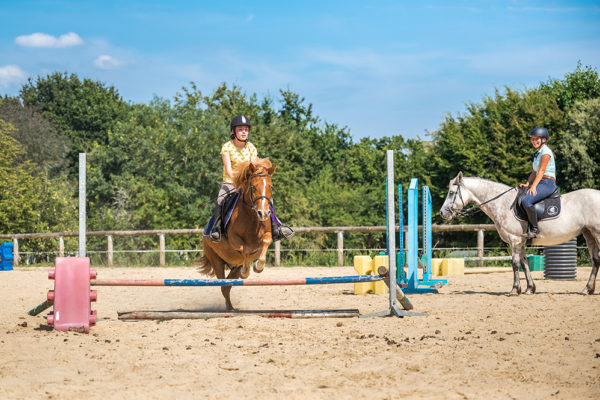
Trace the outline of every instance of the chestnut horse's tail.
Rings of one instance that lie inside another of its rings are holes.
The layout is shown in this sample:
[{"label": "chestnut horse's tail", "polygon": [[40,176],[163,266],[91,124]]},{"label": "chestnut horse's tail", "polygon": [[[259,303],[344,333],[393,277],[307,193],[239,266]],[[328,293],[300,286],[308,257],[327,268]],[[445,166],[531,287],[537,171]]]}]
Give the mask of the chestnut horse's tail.
[{"label": "chestnut horse's tail", "polygon": [[195,260],[199,265],[199,267],[198,271],[203,274],[209,276],[215,276],[215,272],[206,255],[203,256]]}]

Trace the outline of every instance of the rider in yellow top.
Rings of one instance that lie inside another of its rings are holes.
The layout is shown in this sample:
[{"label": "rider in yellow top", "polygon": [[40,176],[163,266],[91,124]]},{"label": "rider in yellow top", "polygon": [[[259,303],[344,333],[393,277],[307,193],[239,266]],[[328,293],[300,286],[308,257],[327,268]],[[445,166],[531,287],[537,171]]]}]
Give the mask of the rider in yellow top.
[{"label": "rider in yellow top", "polygon": [[[222,146],[221,153],[223,164],[223,182],[217,198],[217,202],[214,212],[214,222],[213,227],[210,233],[210,238],[214,241],[220,241],[221,237],[221,219],[222,205],[224,200],[227,195],[235,190],[233,183],[233,175],[235,170],[239,163],[248,161],[253,162],[258,158],[256,147],[248,141],[249,133],[251,126],[250,121],[243,115],[238,115],[232,119],[230,126],[231,132],[230,136],[231,140],[227,142]],[[281,224],[276,217],[273,210],[271,224],[272,240],[275,241],[285,238],[289,238],[294,235],[294,231],[287,226]]]}]

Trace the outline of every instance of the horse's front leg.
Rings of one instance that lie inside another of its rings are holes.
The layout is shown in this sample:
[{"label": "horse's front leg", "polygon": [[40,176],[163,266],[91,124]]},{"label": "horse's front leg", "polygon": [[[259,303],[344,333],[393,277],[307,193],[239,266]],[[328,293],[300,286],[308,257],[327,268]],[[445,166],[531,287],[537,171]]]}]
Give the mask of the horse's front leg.
[{"label": "horse's front leg", "polygon": [[256,263],[253,268],[256,273],[261,273],[264,269],[264,264],[265,266],[267,252],[269,247],[272,242],[272,240],[270,237],[268,238],[263,239],[263,245],[262,250]]},{"label": "horse's front leg", "polygon": [[514,249],[512,251],[512,263],[514,278],[513,286],[511,291],[508,295],[515,296],[521,294],[521,290],[519,272],[520,260],[520,256],[519,252]]},{"label": "horse's front leg", "polygon": [[249,250],[246,245],[242,237],[234,233],[230,233],[229,239],[229,243],[232,248],[241,255],[243,259],[240,274],[241,279],[245,279],[249,276],[250,272],[249,257],[250,257]]},{"label": "horse's front leg", "polygon": [[245,279],[249,277],[250,273],[250,264],[249,257],[246,255],[244,255],[244,259],[243,264],[241,268],[240,277],[243,279]]}]

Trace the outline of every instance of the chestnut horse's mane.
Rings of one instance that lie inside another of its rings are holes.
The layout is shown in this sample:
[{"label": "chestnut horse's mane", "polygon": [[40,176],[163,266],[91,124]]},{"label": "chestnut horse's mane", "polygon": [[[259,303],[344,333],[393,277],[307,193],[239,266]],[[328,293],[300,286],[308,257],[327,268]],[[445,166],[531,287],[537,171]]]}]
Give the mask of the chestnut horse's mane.
[{"label": "chestnut horse's mane", "polygon": [[[239,190],[243,191],[246,187],[249,182],[250,176],[257,173],[265,173],[266,169],[270,168],[272,164],[268,158],[261,158],[254,162],[243,162],[239,164],[236,168],[234,172],[233,183],[235,187]],[[251,168],[252,165],[254,169]]]}]

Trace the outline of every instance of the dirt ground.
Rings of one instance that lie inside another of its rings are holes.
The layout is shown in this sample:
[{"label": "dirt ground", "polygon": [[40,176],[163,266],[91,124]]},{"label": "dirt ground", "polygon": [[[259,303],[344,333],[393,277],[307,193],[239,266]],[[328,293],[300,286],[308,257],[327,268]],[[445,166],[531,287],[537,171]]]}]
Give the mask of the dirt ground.
[{"label": "dirt ground", "polygon": [[[89,334],[48,330],[44,313],[33,318],[25,313],[44,300],[53,283],[47,279],[47,268],[20,268],[0,273],[0,399],[48,399],[71,398],[108,399],[197,399],[201,398],[288,399],[580,399],[600,399],[600,295],[581,296],[590,268],[579,268],[577,281],[544,281],[542,272],[534,272],[538,293],[532,296],[506,297],[512,285],[512,274],[502,273],[453,276],[439,294],[410,295],[416,311],[427,313],[425,317],[391,318],[267,319],[252,315],[225,319],[124,322],[117,319],[117,311],[182,309],[197,310],[224,308],[219,288],[143,287],[98,287],[98,301],[92,304],[100,319]],[[387,309],[388,295],[352,295],[353,284],[273,287],[233,287],[233,304],[241,309],[301,309],[358,308],[362,314]],[[99,268],[97,278],[201,278],[194,268]],[[353,268],[294,268],[267,268],[260,277],[269,278],[354,275]]]}]

